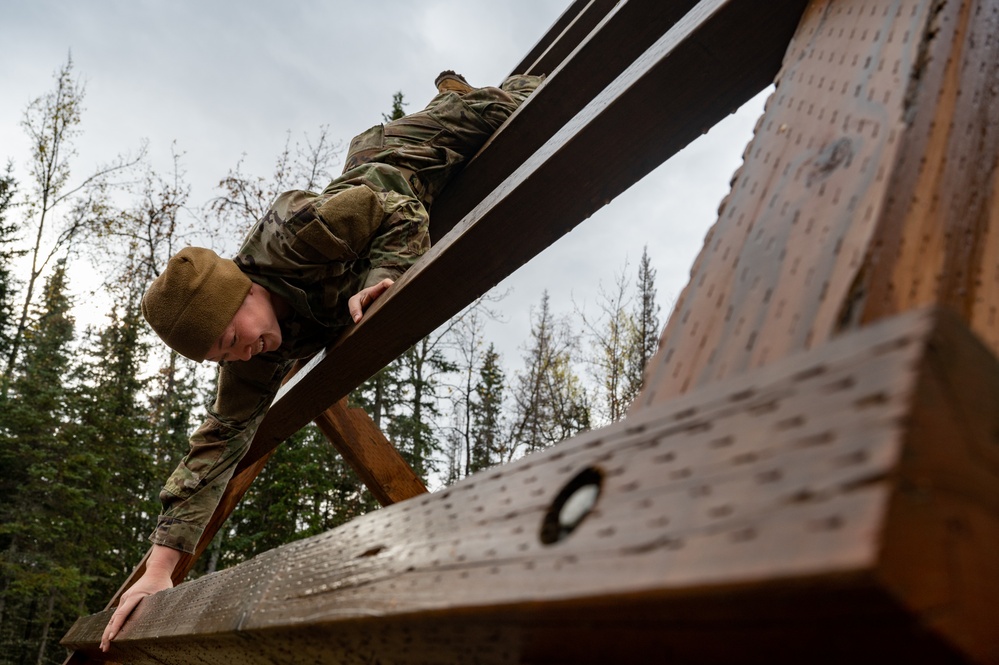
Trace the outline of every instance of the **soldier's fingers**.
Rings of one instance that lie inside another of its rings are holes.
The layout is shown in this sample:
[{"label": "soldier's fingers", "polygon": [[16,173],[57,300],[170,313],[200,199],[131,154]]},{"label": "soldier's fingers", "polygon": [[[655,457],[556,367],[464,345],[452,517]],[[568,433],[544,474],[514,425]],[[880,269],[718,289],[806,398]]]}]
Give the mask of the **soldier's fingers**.
[{"label": "soldier's fingers", "polygon": [[102,651],[107,651],[110,645],[110,641],[115,637],[123,624],[142,596],[123,596],[118,607],[114,612],[110,621],[103,634],[100,647]]},{"label": "soldier's fingers", "polygon": [[348,308],[350,316],[355,323],[360,320],[363,312],[363,309],[361,305],[361,294],[359,293],[351,297],[348,301]]}]

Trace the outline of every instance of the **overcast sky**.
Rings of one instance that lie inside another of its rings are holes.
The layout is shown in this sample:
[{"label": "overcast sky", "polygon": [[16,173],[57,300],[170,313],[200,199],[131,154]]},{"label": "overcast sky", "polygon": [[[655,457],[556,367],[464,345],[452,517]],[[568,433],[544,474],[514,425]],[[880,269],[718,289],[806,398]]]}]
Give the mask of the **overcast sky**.
[{"label": "overcast sky", "polygon": [[[29,101],[51,90],[54,74],[71,51],[76,73],[86,85],[86,103],[74,172],[79,176],[148,139],[151,161],[164,172],[169,169],[173,143],[181,150],[195,206],[214,196],[213,187],[245,153],[245,172],[268,176],[289,132],[296,140],[326,124],[332,137],[345,141],[380,120],[400,90],[414,111],[434,94],[433,79],[442,69],[457,69],[474,85],[499,84],[570,3],[566,0],[306,1],[219,0],[95,0],[84,2],[41,0],[3,0],[0,37],[0,157],[24,168],[28,146],[19,122]],[[763,106],[762,95],[720,124],[499,286],[512,291],[502,305],[506,323],[489,329],[509,369],[519,366],[520,346],[529,334],[529,311],[548,288],[556,312],[571,312],[574,304],[593,309],[600,284],[610,287],[627,259],[631,276],[646,243],[658,273],[657,286],[665,314],[686,282],[689,270]],[[78,320],[91,323],[103,306],[87,294],[82,277],[77,286]]]}]

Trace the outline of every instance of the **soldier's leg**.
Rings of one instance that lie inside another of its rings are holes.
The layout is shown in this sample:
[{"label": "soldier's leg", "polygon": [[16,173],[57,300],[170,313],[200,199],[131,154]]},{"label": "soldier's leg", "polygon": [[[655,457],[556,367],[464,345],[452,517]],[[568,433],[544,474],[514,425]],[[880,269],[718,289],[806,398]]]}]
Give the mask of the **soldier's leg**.
[{"label": "soldier's leg", "polygon": [[500,87],[475,88],[466,93],[447,91],[436,96],[427,107],[420,111],[371,129],[352,140],[345,163],[345,175],[352,169],[370,162],[385,164],[398,168],[419,199],[429,208],[434,197],[540,83],[541,77],[516,76],[510,78]]}]

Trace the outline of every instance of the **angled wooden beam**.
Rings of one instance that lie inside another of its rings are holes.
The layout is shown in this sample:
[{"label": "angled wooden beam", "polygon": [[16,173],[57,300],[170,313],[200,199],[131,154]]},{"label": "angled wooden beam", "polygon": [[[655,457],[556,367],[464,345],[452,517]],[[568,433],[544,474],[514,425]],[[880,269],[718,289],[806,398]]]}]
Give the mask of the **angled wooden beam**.
[{"label": "angled wooden beam", "polygon": [[[667,3],[650,0],[625,0],[620,2],[593,2],[557,43],[562,46],[531,67],[534,72],[549,74],[544,91],[520,108],[510,124],[510,129],[493,136],[478,157],[449,184],[448,196],[434,204],[430,234],[435,242],[452,229],[471,209],[503,183],[506,177],[526,161],[670,30],[690,11],[698,7],[688,24],[711,13],[717,2],[698,4],[697,0],[677,0]],[[725,106],[706,110],[693,128],[687,127],[686,142],[697,136],[734,108]],[[779,60],[775,59],[744,79],[743,83],[761,89],[772,81]],[[785,15],[785,34],[775,33],[770,36],[777,45],[786,42],[795,24],[793,10]],[[678,141],[683,133],[681,118],[671,118],[670,126]],[[654,115],[659,109],[633,109],[633,115]],[[773,12],[788,11],[786,7],[770,7]],[[639,172],[631,182],[637,181],[644,173]],[[556,60],[555,53],[566,58]]]},{"label": "angled wooden beam", "polygon": [[346,396],[314,419],[317,426],[359,477],[378,502],[383,506],[406,500],[427,492],[427,488],[398,451],[378,428],[363,409],[348,407]]},{"label": "angled wooden beam", "polygon": [[574,0],[537,43],[512,70],[509,74],[531,74],[535,75],[548,73],[563,60],[594,27],[618,0]]},{"label": "angled wooden beam", "polygon": [[[999,657],[999,557],[999,453],[992,439],[999,426],[999,363],[954,315],[922,310],[866,327],[823,346],[653,406],[614,426],[585,434],[512,464],[476,474],[441,492],[370,513],[326,534],[284,546],[242,564],[145,599],[112,646],[111,660],[130,663],[205,662],[215,653],[240,663],[427,662],[745,662],[995,662]],[[95,656],[106,612],[79,620],[63,643]]]},{"label": "angled wooden beam", "polygon": [[933,0],[814,1],[792,41],[774,92],[723,204],[663,335],[659,358],[651,363],[644,391],[635,409],[820,344],[843,330],[917,306],[944,302],[960,312],[994,349],[999,349],[999,282],[995,268],[999,258],[999,97],[996,93],[999,76],[999,1],[940,2]]}]

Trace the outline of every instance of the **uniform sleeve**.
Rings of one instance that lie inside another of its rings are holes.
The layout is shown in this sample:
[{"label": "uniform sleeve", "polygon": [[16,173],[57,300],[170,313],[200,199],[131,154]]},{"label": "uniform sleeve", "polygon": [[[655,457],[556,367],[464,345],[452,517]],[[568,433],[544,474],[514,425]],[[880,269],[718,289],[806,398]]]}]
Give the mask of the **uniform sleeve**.
[{"label": "uniform sleeve", "polygon": [[163,510],[150,537],[151,542],[189,553],[193,553],[209,520],[214,512],[239,461],[246,452],[255,433],[277,391],[290,363],[269,361],[255,357],[251,361],[224,363],[220,369],[216,401],[209,410],[209,416],[190,438],[190,450],[168,479],[160,494]]},{"label": "uniform sleeve", "polygon": [[429,216],[425,208],[417,199],[394,192],[384,193],[385,198],[383,205],[386,215],[372,241],[369,255],[370,269],[363,287],[371,286],[386,278],[396,280],[422,256],[430,247],[429,232]]}]

